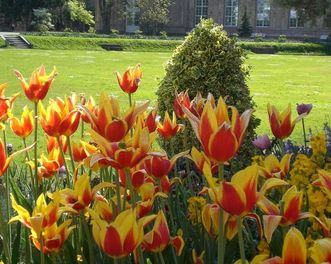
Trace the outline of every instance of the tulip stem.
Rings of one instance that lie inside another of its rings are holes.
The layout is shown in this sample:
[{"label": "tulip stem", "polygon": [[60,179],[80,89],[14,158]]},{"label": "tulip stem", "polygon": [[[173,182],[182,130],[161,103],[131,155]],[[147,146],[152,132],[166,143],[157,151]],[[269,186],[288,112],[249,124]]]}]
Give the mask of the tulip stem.
[{"label": "tulip stem", "polygon": [[[34,105],[34,112],[35,116],[34,123],[34,143],[35,141],[34,150],[34,163],[35,181],[35,189],[36,195],[35,197],[36,201],[39,195],[39,191],[38,176],[38,162],[37,158],[38,154],[38,102],[35,102]],[[42,182],[41,183],[42,185]]]},{"label": "tulip stem", "polygon": [[131,93],[128,93],[129,101],[129,105],[131,109],[132,106],[132,97]]},{"label": "tulip stem", "polygon": [[[224,264],[225,252],[226,240],[224,232],[224,212],[223,208],[220,207],[219,212],[219,220],[218,227],[219,225],[218,244],[218,263],[220,264]],[[224,178],[224,164],[222,163],[220,163],[218,167],[218,174],[220,183],[221,185],[221,182]]]},{"label": "tulip stem", "polygon": [[145,261],[142,249],[141,250],[141,246],[138,246],[138,250],[139,260],[139,264],[145,264]]},{"label": "tulip stem", "polygon": [[115,177],[116,189],[117,205],[117,213],[120,213],[121,211],[121,200],[120,187],[119,178],[119,174],[117,169],[115,169]]},{"label": "tulip stem", "polygon": [[[34,176],[33,171],[30,165],[28,165],[30,171],[31,179],[31,184],[33,193],[35,196],[36,198],[37,196],[37,194],[35,189]],[[26,157],[29,163],[31,159],[30,160],[30,156],[27,150],[26,153]],[[26,140],[27,139],[23,138],[23,142],[24,148],[27,148]]]},{"label": "tulip stem", "polygon": [[73,175],[75,171],[75,167],[73,155],[71,141],[70,136],[67,136],[68,148],[71,161],[72,171]]},{"label": "tulip stem", "polygon": [[[176,142],[172,142],[175,140],[171,138],[170,138],[169,142],[170,144],[171,154],[171,158],[175,155],[174,144]],[[174,167],[174,173],[175,175],[174,174],[175,177],[178,176],[178,172],[177,165],[175,162]]]},{"label": "tulip stem", "polygon": [[241,263],[244,264],[246,263],[245,252],[244,246],[243,233],[242,227],[241,218],[239,215],[237,218],[238,237],[239,239],[239,246],[241,259]]},{"label": "tulip stem", "polygon": [[162,252],[158,252],[158,254],[160,261],[161,264],[165,264],[164,258],[163,257]]},{"label": "tulip stem", "polygon": [[3,216],[3,210],[2,212],[3,207],[1,205],[0,207],[0,231],[2,236],[4,251],[5,258],[7,262],[6,263],[10,264],[11,262],[11,258],[9,244],[7,240],[7,233],[8,229],[6,227],[8,224],[2,216]]},{"label": "tulip stem", "polygon": [[307,148],[307,142],[306,135],[305,126],[304,119],[303,117],[301,121],[302,121],[303,136],[304,138],[304,150],[306,154]]},{"label": "tulip stem", "polygon": [[[191,190],[193,194],[194,193],[192,181],[190,168],[189,164],[189,160],[186,156],[185,161],[186,169],[188,182],[190,190]],[[188,144],[187,139],[188,135],[187,134],[187,129],[184,129],[184,149],[187,150],[188,150]]]},{"label": "tulip stem", "polygon": [[[6,189],[6,209],[7,221],[11,220],[10,219],[10,189],[9,174],[7,170],[4,175],[5,179]],[[8,238],[9,240],[8,242],[9,252],[11,252],[11,225],[6,225],[8,226],[7,231]],[[5,148],[6,158],[8,158],[7,147],[6,132],[4,128],[3,132],[4,148]]]},{"label": "tulip stem", "polygon": [[58,136],[57,135],[57,140],[59,147],[61,155],[61,157],[62,157],[66,172],[66,182],[68,183],[66,183],[69,188],[71,188],[71,185],[69,172],[65,157],[65,156],[62,145],[60,141],[60,137]]},{"label": "tulip stem", "polygon": [[136,199],[134,189],[132,183],[130,172],[131,171],[127,168],[125,169],[126,181],[126,188],[129,189],[130,193],[130,198],[132,202],[132,208],[135,208],[136,203]]},{"label": "tulip stem", "polygon": [[83,226],[87,240],[89,255],[89,262],[90,264],[94,264],[95,263],[94,259],[94,255],[92,242],[88,225],[86,219],[85,219],[83,214],[80,214],[81,220],[81,222]]},{"label": "tulip stem", "polygon": [[44,246],[44,242],[42,236],[42,234],[40,234],[41,238],[40,239],[40,263],[43,264],[45,263]]}]

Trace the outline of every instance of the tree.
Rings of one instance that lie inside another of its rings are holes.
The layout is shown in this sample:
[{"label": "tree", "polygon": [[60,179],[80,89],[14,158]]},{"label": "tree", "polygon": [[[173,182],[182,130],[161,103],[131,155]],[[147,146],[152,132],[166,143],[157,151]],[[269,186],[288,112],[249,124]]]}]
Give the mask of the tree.
[{"label": "tree", "polygon": [[144,33],[149,34],[158,34],[169,21],[169,8],[171,4],[171,0],[138,0],[137,5],[140,10],[139,23],[141,28]]},{"label": "tree", "polygon": [[51,13],[49,13],[48,9],[44,8],[40,8],[36,9],[33,9],[33,19],[31,23],[31,27],[32,26],[34,30],[41,32],[49,31],[49,30],[54,28],[54,26],[52,23],[52,17]]},{"label": "tree", "polygon": [[252,33],[252,28],[250,24],[248,15],[247,14],[247,9],[245,6],[245,10],[242,18],[242,22],[239,29],[238,28],[239,36],[244,37],[250,37]]},{"label": "tree", "polygon": [[306,21],[310,21],[315,24],[317,18],[323,16],[324,20],[324,24],[329,28],[331,28],[331,0],[273,0],[273,2],[281,6],[288,8],[294,8],[299,11],[300,11],[300,13]]}]

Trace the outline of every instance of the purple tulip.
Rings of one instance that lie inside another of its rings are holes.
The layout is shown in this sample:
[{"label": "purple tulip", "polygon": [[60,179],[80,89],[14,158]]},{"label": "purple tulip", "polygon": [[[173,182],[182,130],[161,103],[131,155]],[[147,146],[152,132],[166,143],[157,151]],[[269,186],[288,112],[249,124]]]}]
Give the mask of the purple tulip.
[{"label": "purple tulip", "polygon": [[252,142],[255,147],[262,150],[269,148],[271,146],[271,142],[268,136],[269,135],[263,134],[265,135],[259,136]]},{"label": "purple tulip", "polygon": [[311,104],[307,104],[301,103],[303,104],[297,104],[297,109],[296,107],[298,115],[300,115],[306,113],[308,115],[311,111],[313,107],[313,105]]}]

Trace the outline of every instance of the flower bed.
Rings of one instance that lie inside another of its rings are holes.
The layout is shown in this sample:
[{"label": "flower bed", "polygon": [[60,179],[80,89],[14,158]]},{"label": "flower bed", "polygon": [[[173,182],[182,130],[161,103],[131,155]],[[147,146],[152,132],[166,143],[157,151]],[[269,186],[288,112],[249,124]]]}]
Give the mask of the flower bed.
[{"label": "flower bed", "polygon": [[[55,68],[48,76],[43,66],[35,70],[28,83],[19,71],[14,71],[27,98],[31,103],[34,113],[25,107],[20,119],[13,116],[11,109],[18,94],[5,95],[6,83],[0,86],[1,127],[4,139],[0,141],[0,170],[5,188],[3,199],[6,206],[2,206],[0,230],[4,245],[2,260],[7,263],[139,263],[243,263],[321,263],[330,261],[331,244],[330,233],[331,164],[327,148],[327,140],[324,134],[314,136],[302,147],[301,154],[290,153],[284,144],[298,122],[303,124],[312,107],[307,105],[298,106],[298,116],[292,121],[290,106],[280,113],[275,106],[268,105],[268,113],[273,139],[263,136],[256,139],[253,144],[260,149],[261,155],[254,157],[251,165],[230,176],[227,168],[240,149],[253,109],[239,113],[235,107],[228,106],[222,96],[217,100],[210,94],[207,99],[199,96],[191,100],[185,92],[176,95],[173,114],[166,113],[163,120],[158,120],[156,109],[148,109],[148,102],[135,103],[133,96],[138,90],[142,76],[141,67],[137,65],[121,74],[117,72],[117,80],[120,87],[128,96],[129,107],[124,110],[115,97],[101,93],[98,105],[93,98],[77,97],[76,93],[66,98],[52,98],[46,106],[43,101],[57,74]],[[201,145],[180,153],[168,153],[152,148],[156,136],[169,140],[185,129],[181,123],[187,117]],[[25,148],[13,153],[6,143],[6,135],[8,127],[22,140]],[[41,128],[48,139],[44,153],[38,153],[38,132]],[[34,144],[26,147],[25,139],[33,134]],[[19,154],[27,162],[19,165],[14,161]],[[184,164],[193,162],[196,166],[178,166],[179,161]]]}]

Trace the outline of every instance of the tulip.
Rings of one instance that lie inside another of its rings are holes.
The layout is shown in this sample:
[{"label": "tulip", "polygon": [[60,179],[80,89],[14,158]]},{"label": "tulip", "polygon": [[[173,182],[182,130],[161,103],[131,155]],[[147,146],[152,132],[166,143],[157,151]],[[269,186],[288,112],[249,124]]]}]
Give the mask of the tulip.
[{"label": "tulip", "polygon": [[306,113],[304,113],[300,115],[293,121],[291,121],[291,108],[290,103],[287,108],[281,113],[277,110],[275,106],[268,104],[268,109],[269,121],[273,135],[277,138],[280,139],[284,139],[290,136],[293,131],[295,124],[299,122],[305,115],[306,117]]},{"label": "tulip", "polygon": [[260,175],[265,177],[266,178],[270,178],[274,177],[278,178],[283,179],[285,178],[289,171],[290,166],[291,154],[285,154],[281,160],[280,162],[274,154],[269,154],[265,159],[263,163],[264,163],[262,168],[262,166],[259,167],[259,171]]},{"label": "tulip", "polygon": [[313,107],[313,105],[311,104],[305,104],[301,103],[303,104],[297,104],[297,107],[296,107],[298,115],[306,114],[307,116],[310,113]]},{"label": "tulip", "polygon": [[232,112],[232,118],[230,122],[227,106],[222,97],[220,97],[217,106],[213,107],[213,98],[210,98],[205,105],[201,117],[197,117],[184,107],[183,110],[188,117],[195,133],[203,147],[205,154],[212,160],[219,163],[223,163],[233,158],[236,154],[243,140],[246,129],[248,125],[252,110],[246,110],[240,117],[236,108],[231,106]]},{"label": "tulip", "polygon": [[96,195],[96,197],[93,209],[99,215],[101,219],[109,223],[113,221],[114,213],[113,207],[110,205],[104,197],[100,195]]},{"label": "tulip", "polygon": [[117,216],[113,222],[109,224],[105,221],[100,218],[97,213],[90,211],[92,218],[92,231],[94,239],[98,246],[109,256],[116,258],[120,258],[128,255],[134,251],[138,247],[139,243],[139,231],[138,224],[136,221],[136,212],[130,209],[122,212]]},{"label": "tulip", "polygon": [[124,92],[130,94],[134,93],[138,89],[139,83],[140,85],[142,75],[141,66],[142,65],[138,64],[133,68],[129,67],[124,73],[122,77],[119,72],[116,73],[119,85]]},{"label": "tulip", "polygon": [[6,152],[5,147],[1,139],[0,140],[0,176],[3,176],[7,170],[9,165],[11,161],[13,156],[6,157]]},{"label": "tulip", "polygon": [[121,182],[122,186],[126,186],[126,173],[128,173],[130,174],[131,182],[132,184],[135,189],[139,189],[140,186],[145,183],[146,170],[134,168],[129,171],[125,171],[125,169],[119,170],[119,175]]},{"label": "tulip", "polygon": [[30,231],[32,231],[32,235],[30,237],[32,240],[36,248],[40,251],[41,249],[40,240],[44,241],[43,242],[43,252],[46,254],[59,252],[62,248],[66,239],[67,239],[69,235],[74,228],[74,226],[69,227],[72,221],[73,220],[67,220],[64,222],[59,226],[55,223],[51,226],[47,227],[42,233],[40,238],[38,233],[33,229]]},{"label": "tulip", "polygon": [[[312,184],[317,185],[323,187],[326,192],[328,193],[329,197],[331,197],[331,173],[325,170],[318,170],[319,179]],[[317,183],[319,184],[316,184]]]},{"label": "tulip", "polygon": [[92,189],[90,185],[90,177],[84,174],[80,176],[74,185],[74,190],[68,188],[49,194],[50,198],[56,202],[60,203],[77,211],[81,211],[88,207],[92,201],[98,191],[103,188],[109,188],[114,186],[111,183],[105,182],[100,183]]},{"label": "tulip", "polygon": [[138,106],[133,105],[122,117],[118,101],[113,97],[108,97],[106,93],[101,93],[100,99],[99,110],[95,113],[89,111],[86,107],[82,107],[85,112],[88,116],[91,122],[92,129],[101,136],[109,141],[114,142],[118,142],[124,139],[124,138],[133,126],[139,114],[143,113],[146,109],[148,105],[148,101]]},{"label": "tulip", "polygon": [[65,102],[59,98],[55,100],[51,101],[49,105],[46,110],[41,102],[39,102],[39,110],[41,115],[40,122],[43,129],[47,135],[54,137],[59,137],[60,135],[71,136],[77,129],[79,124],[80,118],[80,114],[74,107],[72,102],[70,98],[67,98]]},{"label": "tulip", "polygon": [[174,107],[174,111],[177,117],[179,118],[183,118],[185,117],[185,113],[183,112],[182,107],[189,109],[191,108],[191,104],[190,99],[188,94],[188,90],[184,91],[186,92],[181,92],[178,94],[176,90],[175,94],[175,98],[173,106]]},{"label": "tulip", "polygon": [[[76,144],[78,143],[73,142],[72,147],[73,160],[76,162],[79,162],[84,160],[87,156],[85,149],[82,143]],[[87,144],[89,143],[84,143]]]},{"label": "tulip", "polygon": [[197,169],[201,172],[203,172],[203,170],[205,163],[210,164],[211,168],[213,174],[217,172],[218,172],[218,165],[214,162],[209,160],[209,159],[205,154],[204,152],[200,152],[194,147],[192,147],[191,154],[192,155],[188,156],[195,164]]},{"label": "tulip", "polygon": [[42,154],[40,159],[39,160],[40,165],[38,168],[38,178],[40,182],[42,178],[50,178],[56,174],[60,168],[64,164],[63,161],[62,157],[60,153],[60,149],[59,148],[55,148],[48,154],[47,158],[44,154]]},{"label": "tulip", "polygon": [[5,96],[5,89],[7,86],[7,84],[1,84],[0,87],[0,122],[5,122],[8,118],[8,114],[10,111],[13,105],[13,103],[19,94],[20,93],[17,93],[8,98],[8,97]]},{"label": "tulip", "polygon": [[[47,133],[46,135],[46,141],[47,151],[50,152],[55,148],[59,148],[60,147],[58,143],[58,139],[55,137],[47,136]],[[64,153],[67,151],[68,145],[67,137],[66,137],[62,135],[62,136],[59,137],[59,139],[61,147],[62,148]]]},{"label": "tulip", "polygon": [[20,82],[24,92],[28,99],[36,103],[40,100],[43,100],[46,96],[51,85],[54,79],[57,74],[55,67],[54,68],[52,72],[48,75],[46,75],[45,67],[42,64],[42,66],[38,68],[32,73],[29,84],[26,82],[23,76],[19,71],[15,70],[15,73]]},{"label": "tulip", "polygon": [[151,231],[146,234],[145,233],[144,239],[142,243],[142,247],[146,249],[146,250],[154,253],[163,251],[170,241],[170,232],[168,226],[167,221],[163,212],[164,211],[159,211],[158,215],[157,216],[153,227]]},{"label": "tulip", "polygon": [[307,212],[301,212],[302,203],[303,195],[302,191],[298,192],[296,186],[292,186],[282,197],[283,209],[281,210],[269,200],[265,198],[259,200],[258,204],[260,208],[267,215],[263,215],[264,234],[268,243],[271,241],[272,235],[275,230],[279,225],[288,226],[294,224],[298,221],[302,219],[309,218],[314,218],[321,227],[325,233],[328,233],[328,228],[322,223],[320,219],[311,213]]},{"label": "tulip", "polygon": [[316,264],[323,263],[331,263],[331,238],[325,238],[323,239],[319,239],[315,241],[313,247],[310,248],[310,254],[311,258]]},{"label": "tulip", "polygon": [[202,222],[204,227],[210,236],[214,238],[216,237],[219,231],[219,214],[220,206],[217,204],[207,204],[203,207],[202,214]]},{"label": "tulip", "polygon": [[[282,257],[274,257],[267,260],[267,256],[261,255],[256,256],[251,263],[270,264],[306,264],[307,254],[305,239],[299,230],[294,227],[292,227],[288,232],[285,237],[282,250]],[[257,260],[259,257],[261,261],[257,262]]]},{"label": "tulip", "polygon": [[59,207],[58,203],[54,202],[47,203],[44,194],[41,194],[37,199],[35,207],[31,215],[29,211],[20,205],[18,205],[13,195],[11,195],[11,200],[13,209],[19,214],[11,218],[9,222],[10,224],[16,221],[20,221],[24,225],[29,228],[33,228],[32,227],[36,218],[36,217],[40,218],[40,228],[44,228],[52,226],[60,217],[63,212],[76,212],[70,208],[64,207]]},{"label": "tulip", "polygon": [[29,136],[32,132],[33,128],[33,116],[31,110],[30,112],[26,105],[23,109],[23,111],[20,121],[19,119],[15,117],[11,117],[10,120],[10,125],[13,132],[19,137],[25,138]]},{"label": "tulip", "polygon": [[176,117],[175,113],[173,112],[172,120],[171,120],[169,115],[167,111],[166,111],[163,122],[163,125],[161,122],[157,124],[157,131],[161,137],[168,138],[170,138],[176,136],[177,133],[184,128],[184,126],[180,124],[177,124]]},{"label": "tulip", "polygon": [[179,158],[183,156],[188,152],[181,152],[172,157],[170,161],[165,153],[165,155],[162,155],[162,153],[158,154],[151,155],[151,156],[144,160],[144,167],[148,175],[152,176],[159,179],[163,177],[168,175],[174,166],[178,158]]},{"label": "tulip", "polygon": [[252,142],[254,146],[258,148],[259,149],[263,150],[267,149],[271,146],[271,142],[268,136],[269,135],[264,134],[264,135],[258,137]]},{"label": "tulip", "polygon": [[197,255],[195,248],[194,250],[193,248],[192,253],[193,264],[203,264],[205,263],[203,259],[205,252],[206,251],[202,251],[200,255]]},{"label": "tulip", "polygon": [[[85,106],[88,111],[92,113],[97,114],[98,109],[96,105],[95,101],[93,97],[89,97],[89,99],[83,104],[81,104]],[[81,113],[81,117],[84,122],[86,123],[90,123],[90,121],[89,117],[85,111],[82,111]]]},{"label": "tulip", "polygon": [[94,166],[98,162],[102,162],[103,164],[110,165],[116,169],[120,169],[131,168],[137,165],[140,161],[146,157],[150,148],[151,144],[151,140],[149,132],[147,127],[143,128],[139,125],[137,125],[134,132],[132,138],[128,138],[126,142],[110,142],[105,138],[96,132],[92,130],[91,135],[94,140],[98,145],[102,154],[97,153],[93,155],[90,166]]},{"label": "tulip", "polygon": [[147,116],[147,118],[145,120],[145,126],[147,126],[150,133],[154,132],[157,128],[156,119],[157,112],[156,110],[152,110]]}]

